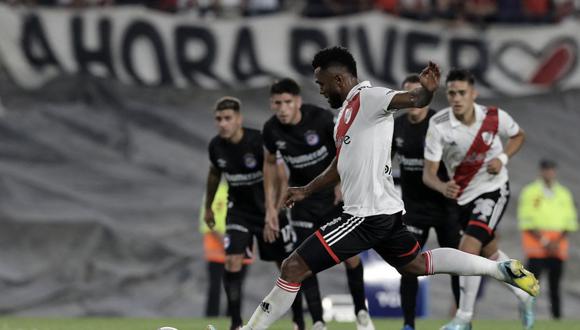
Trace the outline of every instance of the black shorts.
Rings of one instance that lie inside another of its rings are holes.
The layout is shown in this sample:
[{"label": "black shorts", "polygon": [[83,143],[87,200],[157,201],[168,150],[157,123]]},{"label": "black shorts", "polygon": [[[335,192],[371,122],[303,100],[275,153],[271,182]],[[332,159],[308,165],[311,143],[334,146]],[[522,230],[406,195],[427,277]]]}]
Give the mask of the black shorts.
[{"label": "black shorts", "polygon": [[298,244],[302,243],[305,240],[319,228],[326,223],[342,215],[343,203],[334,206],[334,200],[308,200],[303,203],[297,203],[292,208],[287,211],[287,215],[296,234]]},{"label": "black shorts", "polygon": [[228,214],[226,221],[226,234],[224,240],[224,244],[226,255],[243,254],[247,254],[252,249],[253,243],[253,237],[257,240],[260,259],[266,261],[283,261],[295,249],[296,236],[285,215],[281,214],[279,216],[280,235],[276,241],[272,243],[265,242],[263,238],[264,218],[259,218],[240,215],[236,214],[232,215]]},{"label": "black shorts", "polygon": [[506,182],[500,189],[480,195],[472,201],[465,205],[459,206],[459,218],[464,230],[464,234],[469,235],[479,240],[483,246],[487,245],[495,236],[495,231],[500,222],[508,204],[510,195],[509,184]]},{"label": "black shorts", "polygon": [[458,248],[462,232],[462,228],[457,215],[457,206],[454,202],[449,204],[429,214],[424,214],[424,212],[412,212],[413,208],[420,208],[420,205],[412,205],[404,204],[407,212],[403,217],[403,221],[409,231],[415,236],[421,247],[424,247],[428,239],[430,229],[433,228],[437,236],[439,246],[443,247]]},{"label": "black shorts", "polygon": [[390,215],[380,215],[365,217],[357,217],[344,213],[339,217],[325,224],[298,247],[297,252],[305,261],[313,273],[317,273],[371,248],[375,250],[383,259],[396,268],[402,267],[412,261],[420,251],[420,247],[417,241],[403,224],[401,213]]}]

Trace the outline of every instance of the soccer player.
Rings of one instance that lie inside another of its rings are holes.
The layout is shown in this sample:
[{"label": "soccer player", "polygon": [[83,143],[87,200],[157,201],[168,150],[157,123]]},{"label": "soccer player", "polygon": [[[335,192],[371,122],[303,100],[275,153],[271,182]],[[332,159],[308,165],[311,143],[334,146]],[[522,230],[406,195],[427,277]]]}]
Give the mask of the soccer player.
[{"label": "soccer player", "polygon": [[[443,109],[431,118],[426,138],[424,155],[425,161],[423,176],[425,184],[448,198],[456,199],[459,206],[459,218],[465,230],[459,246],[460,250],[471,254],[478,255],[501,262],[511,260],[498,247],[495,231],[508,204],[510,191],[506,166],[509,160],[521,147],[525,138],[524,132],[507,112],[492,106],[485,107],[474,102],[477,96],[472,74],[468,70],[455,69],[450,71],[446,79],[447,97],[450,107]],[[470,329],[476,297],[481,277],[460,277],[461,294],[459,306],[455,318],[441,329],[451,330]],[[534,299],[520,290],[512,289],[520,301],[520,309],[524,328],[530,329],[534,323],[533,310]],[[443,182],[437,174],[442,160],[445,165],[451,179]],[[504,150],[500,138],[506,138],[507,142]]]},{"label": "soccer player", "polygon": [[242,269],[244,257],[252,249],[254,236],[258,243],[259,254],[262,260],[281,262],[294,248],[295,235],[285,216],[280,218],[280,234],[274,241],[266,242],[263,235],[265,214],[262,166],[263,162],[263,141],[261,133],[257,130],[242,127],[241,103],[237,98],[225,97],[216,102],[215,117],[218,133],[209,144],[209,156],[211,163],[206,186],[205,220],[210,229],[215,226],[214,214],[211,207],[223,172],[229,187],[228,196],[228,206],[226,222],[226,233],[224,244],[226,254],[225,263],[224,285],[231,317],[231,330],[238,329],[242,324],[241,314],[242,286]]},{"label": "soccer player", "polygon": [[[277,217],[280,205],[275,205],[274,188],[276,159],[276,153],[280,153],[289,170],[289,180],[291,185],[305,185],[321,173],[332,161],[336,154],[336,149],[333,137],[334,120],[331,112],[316,106],[302,103],[299,86],[293,79],[285,78],[272,84],[270,92],[270,107],[275,114],[264,124],[263,131],[265,150],[264,176],[266,199],[266,221],[271,232],[269,236],[271,240],[276,237],[278,228]],[[340,190],[336,187],[329,187],[311,195],[308,199],[296,203],[289,213],[289,219],[297,235],[297,244],[301,243],[327,221],[341,215],[342,209]],[[363,265],[357,255],[345,260],[348,285],[353,299],[358,330],[373,330],[374,328],[366,307],[363,276]],[[300,291],[304,293],[313,321],[313,330],[325,329],[320,295],[317,277],[313,275],[305,280]],[[296,298],[301,301],[301,297]]]},{"label": "soccer player", "polygon": [[[428,107],[407,109],[407,114],[395,118],[392,148],[392,156],[398,158],[400,170],[400,184],[402,191],[402,197],[405,207],[406,213],[403,217],[403,221],[409,232],[414,235],[422,248],[426,244],[430,228],[434,228],[440,247],[446,247],[457,248],[460,240],[460,226],[452,210],[454,201],[446,198],[438,192],[433,190],[425,185],[422,180],[424,159],[423,158],[425,138],[430,119],[436,112]],[[401,279],[400,291],[404,322],[403,330],[413,330],[415,326],[415,320],[416,298],[418,290],[418,281],[416,276],[404,276]],[[403,90],[410,91],[421,87],[420,77],[416,74],[406,77],[402,84]],[[457,305],[459,298],[459,280],[458,276],[452,276],[452,289]],[[440,166],[438,176],[445,181],[449,180],[444,166]]]},{"label": "soccer player", "polygon": [[393,114],[397,109],[410,108],[421,108],[428,105],[439,83],[439,68],[431,62],[420,74],[421,87],[408,92],[399,92],[385,88],[371,86],[368,81],[358,82],[355,58],[343,47],[333,47],[319,51],[315,56],[312,64],[320,93],[326,97],[332,107],[341,109],[333,134],[337,145],[337,155],[326,170],[305,186],[288,188],[285,204],[289,207],[316,192],[335,185],[340,181],[344,202],[344,212],[341,216],[323,225],[283,262],[280,276],[273,288],[260,304],[243,330],[259,330],[266,329],[287,311],[299,290],[304,279],[361,252],[372,248],[400,272],[411,275],[449,274],[470,275],[487,275],[522,288],[532,295],[538,295],[539,286],[534,276],[525,269],[519,261],[498,262],[450,248],[442,248],[421,252],[417,241],[402,224],[403,203],[396,192],[391,174],[391,159],[390,154],[393,125]]}]

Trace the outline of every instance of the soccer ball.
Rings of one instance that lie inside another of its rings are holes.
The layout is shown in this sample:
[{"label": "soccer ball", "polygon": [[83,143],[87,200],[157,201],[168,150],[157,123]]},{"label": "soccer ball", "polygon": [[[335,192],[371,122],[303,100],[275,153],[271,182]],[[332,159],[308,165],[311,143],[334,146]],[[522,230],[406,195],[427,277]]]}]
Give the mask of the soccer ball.
[{"label": "soccer ball", "polygon": [[162,327],[158,328],[158,330],[178,330],[178,329],[171,327]]}]

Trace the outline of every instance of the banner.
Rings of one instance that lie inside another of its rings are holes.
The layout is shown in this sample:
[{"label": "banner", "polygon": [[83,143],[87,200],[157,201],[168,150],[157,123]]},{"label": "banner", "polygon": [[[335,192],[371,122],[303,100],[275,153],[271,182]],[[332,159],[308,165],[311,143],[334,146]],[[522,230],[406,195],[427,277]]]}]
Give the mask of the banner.
[{"label": "banner", "polygon": [[179,15],[156,12],[139,7],[118,7],[99,9],[59,9],[17,8],[2,4],[0,8],[0,59],[16,82],[25,88],[38,88],[56,76],[63,74],[84,74],[115,79],[125,83],[149,86],[201,87],[209,89],[268,86],[274,77],[286,76],[312,79],[311,60],[316,51],[326,46],[343,45],[351,50],[358,62],[359,78],[388,86],[398,86],[408,73],[418,73],[430,59],[439,64],[445,72],[453,66],[472,69],[484,94],[525,95],[580,87],[580,70],[577,64],[580,22],[570,20],[557,25],[521,26],[491,26],[484,31],[466,27],[448,27],[442,22],[423,23],[396,18],[375,12],[351,16],[317,20],[301,18],[291,13],[247,19],[201,19],[192,14]]}]

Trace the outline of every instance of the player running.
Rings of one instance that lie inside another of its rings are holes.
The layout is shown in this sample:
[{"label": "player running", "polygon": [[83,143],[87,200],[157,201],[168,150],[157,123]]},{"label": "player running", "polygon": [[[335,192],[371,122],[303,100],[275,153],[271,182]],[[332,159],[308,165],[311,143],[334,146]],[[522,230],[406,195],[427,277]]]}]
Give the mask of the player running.
[{"label": "player running", "polygon": [[[466,70],[455,69],[449,72],[446,80],[447,96],[450,106],[442,110],[431,118],[425,144],[424,182],[433,189],[438,191],[447,198],[456,199],[459,206],[459,218],[464,228],[464,233],[459,246],[460,251],[483,256],[492,260],[503,261],[510,260],[508,256],[498,248],[495,232],[508,204],[510,192],[506,166],[509,160],[521,147],[525,138],[524,132],[508,113],[496,107],[478,105],[475,101],[477,95],[472,74]],[[459,306],[455,318],[441,329],[452,330],[471,329],[475,302],[481,277],[460,277],[461,294]],[[525,329],[530,329],[534,322],[533,306],[534,299],[520,290],[510,287],[519,300],[522,320]],[[437,175],[441,160],[445,165],[452,179],[444,182]],[[507,142],[504,150],[500,138],[506,138]]]}]

